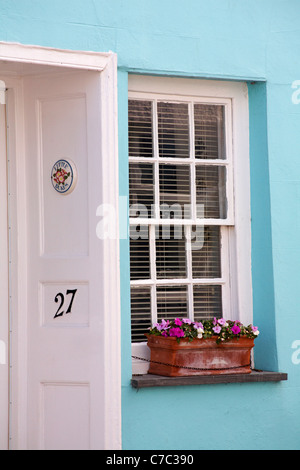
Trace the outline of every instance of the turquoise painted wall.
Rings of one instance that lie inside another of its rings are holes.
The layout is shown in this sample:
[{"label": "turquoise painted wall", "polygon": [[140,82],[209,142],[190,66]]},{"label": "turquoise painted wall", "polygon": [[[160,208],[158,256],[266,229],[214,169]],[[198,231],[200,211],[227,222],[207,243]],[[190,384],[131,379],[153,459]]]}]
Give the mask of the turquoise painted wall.
[{"label": "turquoise painted wall", "polygon": [[300,338],[300,250],[298,246],[300,237],[300,107],[293,83],[300,78],[299,58],[300,38],[300,0],[21,0],[0,0],[0,40],[68,49],[103,51],[112,50],[118,54],[119,78],[120,195],[128,195],[127,144],[127,86],[128,72],[243,80],[249,83],[252,222],[252,249],[254,320],[260,327],[261,335],[256,344],[256,363],[258,367],[289,372],[289,381],[280,383],[241,384],[148,389],[137,392],[131,388],[128,240],[121,240],[122,350],[123,449],[300,449],[300,366],[296,349],[291,345]]}]

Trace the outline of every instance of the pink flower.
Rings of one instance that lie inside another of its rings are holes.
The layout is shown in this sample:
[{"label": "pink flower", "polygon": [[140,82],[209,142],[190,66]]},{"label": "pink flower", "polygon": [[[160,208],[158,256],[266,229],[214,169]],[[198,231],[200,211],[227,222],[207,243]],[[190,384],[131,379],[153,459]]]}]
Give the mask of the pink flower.
[{"label": "pink flower", "polygon": [[174,322],[177,326],[181,326],[182,325],[182,321],[178,318],[176,318]]},{"label": "pink flower", "polygon": [[218,320],[219,325],[220,325],[224,326],[226,322],[227,321],[223,318],[222,318]]},{"label": "pink flower", "polygon": [[186,318],[184,318],[183,317],[182,322],[186,324],[191,324],[192,323],[190,319]]},{"label": "pink flower", "polygon": [[213,320],[213,325],[217,325],[218,322],[215,316]]},{"label": "pink flower", "polygon": [[252,326],[252,331],[255,332],[258,330],[258,327]]},{"label": "pink flower", "polygon": [[171,328],[169,331],[170,338],[171,337],[184,337],[184,331],[179,328]]},{"label": "pink flower", "polygon": [[217,334],[219,334],[221,331],[221,326],[217,325],[219,326],[215,326],[213,329],[213,331]]},{"label": "pink flower", "polygon": [[162,324],[156,323],[155,322],[154,327],[157,328],[158,331],[162,331],[168,329],[169,325],[169,320],[165,321],[164,318],[161,323]]},{"label": "pink flower", "polygon": [[167,337],[168,335],[166,331],[164,331],[160,334],[162,334],[162,336]]},{"label": "pink flower", "polygon": [[194,322],[193,327],[194,325],[194,328],[198,330],[199,329],[203,329],[203,324],[200,322]]},{"label": "pink flower", "polygon": [[237,334],[236,335],[240,333],[241,330],[239,326],[235,325],[231,328],[231,332],[232,330],[233,334]]},{"label": "pink flower", "polygon": [[168,329],[169,327],[169,320],[164,320],[163,318],[161,323],[162,329]]}]

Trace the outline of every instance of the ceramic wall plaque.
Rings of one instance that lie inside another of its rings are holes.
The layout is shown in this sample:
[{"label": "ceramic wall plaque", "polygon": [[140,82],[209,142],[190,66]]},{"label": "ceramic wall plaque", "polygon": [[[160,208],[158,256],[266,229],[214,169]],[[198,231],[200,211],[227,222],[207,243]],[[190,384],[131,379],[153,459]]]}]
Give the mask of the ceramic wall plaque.
[{"label": "ceramic wall plaque", "polygon": [[67,195],[73,192],[76,186],[77,182],[77,170],[75,164],[71,160],[67,159],[59,159],[53,166],[51,172],[51,180],[53,187],[59,194],[63,195]]}]

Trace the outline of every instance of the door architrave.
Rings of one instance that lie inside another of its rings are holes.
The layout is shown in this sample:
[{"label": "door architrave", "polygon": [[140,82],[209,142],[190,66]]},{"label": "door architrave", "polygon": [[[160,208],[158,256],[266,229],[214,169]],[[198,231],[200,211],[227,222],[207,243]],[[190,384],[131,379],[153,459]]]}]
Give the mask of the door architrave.
[{"label": "door architrave", "polygon": [[[27,449],[27,362],[26,357],[27,345],[26,341],[27,317],[27,286],[26,282],[27,268],[26,250],[27,244],[26,208],[25,148],[22,75],[33,74],[57,73],[63,69],[74,70],[91,70],[99,73],[102,101],[99,105],[102,125],[102,145],[101,154],[106,157],[101,160],[102,182],[102,203],[113,206],[116,216],[116,225],[118,220],[118,201],[119,197],[118,178],[117,99],[117,64],[116,55],[112,53],[77,52],[0,42],[0,79],[4,79],[8,89],[10,127],[8,138],[9,151],[12,157],[10,170],[12,187],[11,214],[16,236],[13,246],[14,275],[11,288],[16,296],[13,305],[13,323],[12,346],[14,353],[12,361],[11,386],[11,449]],[[103,415],[105,430],[105,449],[121,449],[121,342],[120,338],[119,239],[115,237],[102,240],[103,276],[105,299],[99,299],[102,303],[104,331],[114,331],[114,335],[108,338],[104,333],[102,339],[105,343],[104,372],[105,393],[103,409]],[[117,226],[116,233],[120,233]]]}]

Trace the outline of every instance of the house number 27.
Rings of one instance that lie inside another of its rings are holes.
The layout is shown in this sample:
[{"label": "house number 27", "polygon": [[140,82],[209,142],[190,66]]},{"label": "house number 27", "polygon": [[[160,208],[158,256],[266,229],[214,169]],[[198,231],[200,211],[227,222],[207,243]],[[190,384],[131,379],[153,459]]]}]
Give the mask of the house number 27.
[{"label": "house number 27", "polygon": [[59,306],[56,313],[54,317],[54,319],[62,316],[66,314],[72,313],[72,308],[75,296],[77,292],[77,288],[73,290],[67,290],[66,292],[66,296],[72,295],[71,296],[70,301],[68,305],[68,307],[66,311],[62,310],[65,302],[65,298],[64,294],[60,293],[57,294],[55,298],[55,302],[58,303],[60,302]]}]

